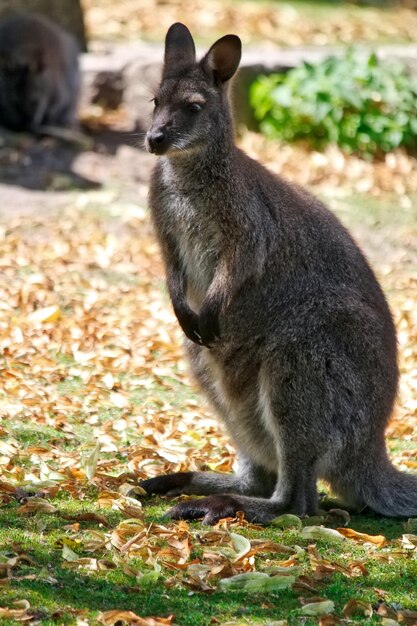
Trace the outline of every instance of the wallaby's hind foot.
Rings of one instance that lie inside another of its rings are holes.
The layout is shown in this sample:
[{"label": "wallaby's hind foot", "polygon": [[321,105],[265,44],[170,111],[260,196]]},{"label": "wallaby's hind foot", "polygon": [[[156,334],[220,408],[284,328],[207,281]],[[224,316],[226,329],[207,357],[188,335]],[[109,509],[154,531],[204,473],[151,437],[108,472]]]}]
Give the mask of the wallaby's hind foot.
[{"label": "wallaby's hind foot", "polygon": [[[179,503],[173,507],[167,512],[166,516],[172,519],[181,519],[194,520],[201,519],[204,524],[211,525],[215,524],[221,519],[229,517],[234,517],[241,511],[247,521],[262,524],[268,524],[279,515],[288,511],[287,507],[272,499],[267,499],[256,497],[250,497],[231,494],[218,494],[194,500],[187,500]],[[317,514],[317,502],[309,509],[305,509],[302,514],[295,510],[291,510],[292,513],[305,517],[311,516]]]},{"label": "wallaby's hind foot", "polygon": [[[268,515],[264,508],[259,508],[260,498],[246,498],[242,496],[221,494],[219,495],[213,495],[199,499],[180,502],[169,510],[165,515],[171,519],[178,520],[182,519],[189,520],[197,520],[202,519],[202,523],[208,525],[214,525],[221,519],[226,518],[235,517],[238,512],[243,512],[247,520],[251,522],[266,523],[272,520],[277,515],[273,514]],[[245,500],[250,500],[256,502],[256,507],[249,507]],[[267,501],[269,505],[271,501]]]}]

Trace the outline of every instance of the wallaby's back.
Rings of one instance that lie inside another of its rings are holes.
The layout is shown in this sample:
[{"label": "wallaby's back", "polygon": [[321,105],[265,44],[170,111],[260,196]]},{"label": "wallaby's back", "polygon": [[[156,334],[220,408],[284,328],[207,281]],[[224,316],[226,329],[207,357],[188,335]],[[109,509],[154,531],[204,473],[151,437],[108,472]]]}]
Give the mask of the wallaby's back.
[{"label": "wallaby's back", "polygon": [[240,455],[240,469],[236,476],[191,473],[154,478],[143,483],[148,492],[214,494],[204,500],[183,502],[172,510],[173,517],[204,517],[209,522],[242,509],[249,518],[266,522],[283,510],[312,515],[317,507],[316,479],[325,477],[344,500],[361,507],[367,504],[385,515],[417,515],[417,478],[398,473],[391,465],[385,451],[384,432],[396,395],[398,376],[395,329],[384,295],[364,256],[339,220],[309,193],[277,177],[239,150],[234,143],[227,84],[240,60],[240,40],[231,34],[218,40],[198,64],[191,35],[182,25],[173,25],[167,35],[163,77],[156,98],[153,123],[147,137],[148,149],[160,156],[151,184],[150,201],[153,219],[166,264],[168,288],[178,320],[187,337],[186,346],[194,374],[231,433]]}]

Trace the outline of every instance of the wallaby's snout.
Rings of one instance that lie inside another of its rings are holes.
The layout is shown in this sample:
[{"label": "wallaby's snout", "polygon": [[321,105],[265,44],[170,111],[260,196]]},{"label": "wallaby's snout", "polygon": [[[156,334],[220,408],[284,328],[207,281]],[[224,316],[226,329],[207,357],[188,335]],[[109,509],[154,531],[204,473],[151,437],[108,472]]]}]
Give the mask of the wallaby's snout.
[{"label": "wallaby's snout", "polygon": [[168,146],[168,134],[165,128],[160,126],[155,127],[153,125],[150,130],[146,133],[145,144],[148,151],[157,155],[162,155],[166,150]]}]

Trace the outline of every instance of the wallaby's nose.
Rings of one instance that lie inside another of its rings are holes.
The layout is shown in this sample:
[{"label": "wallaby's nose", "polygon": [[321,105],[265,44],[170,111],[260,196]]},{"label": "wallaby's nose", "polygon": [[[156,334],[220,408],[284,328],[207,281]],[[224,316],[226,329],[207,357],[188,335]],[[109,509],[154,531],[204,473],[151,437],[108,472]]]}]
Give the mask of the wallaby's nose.
[{"label": "wallaby's nose", "polygon": [[166,141],[167,136],[165,130],[162,128],[158,128],[154,129],[150,129],[146,136],[146,140],[147,146],[149,151],[153,153],[158,153],[163,151],[164,145]]}]

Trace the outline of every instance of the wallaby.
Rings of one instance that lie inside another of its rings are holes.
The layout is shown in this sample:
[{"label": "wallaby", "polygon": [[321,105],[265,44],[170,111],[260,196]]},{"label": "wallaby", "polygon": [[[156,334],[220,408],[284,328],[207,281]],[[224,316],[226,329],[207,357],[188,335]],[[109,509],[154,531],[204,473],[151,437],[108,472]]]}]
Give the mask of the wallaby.
[{"label": "wallaby", "polygon": [[0,125],[14,131],[37,131],[43,126],[54,126],[73,127],[76,122],[76,109],[79,91],[79,69],[78,60],[79,48],[75,38],[47,18],[34,14],[19,14],[6,18],[0,22]]},{"label": "wallaby", "polygon": [[234,475],[200,472],[182,472],[145,480],[141,484],[148,494],[194,494],[208,497],[180,502],[167,513],[173,518],[201,518],[208,525],[242,510],[247,519],[265,524],[282,512],[292,512],[302,516],[316,514],[318,503],[317,478],[325,479],[348,506],[366,507],[386,516],[417,516],[417,477],[397,471],[387,457],[384,433],[396,397],[398,377],[396,335],[390,310],[375,276],[357,245],[335,216],[307,192],[277,177],[236,147],[227,85],[237,69],[241,58],[241,39],[229,34],[215,42],[200,62],[196,62],[194,41],[187,27],[178,23],[171,26],[166,37],[162,80],[155,97],[153,120],[145,141],[148,150],[159,157],[150,186],[150,209],[166,267],[167,284],[174,311],[185,334],[185,344],[193,374],[226,425],[238,451],[238,472]]}]

